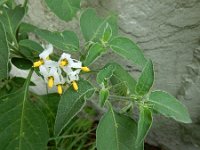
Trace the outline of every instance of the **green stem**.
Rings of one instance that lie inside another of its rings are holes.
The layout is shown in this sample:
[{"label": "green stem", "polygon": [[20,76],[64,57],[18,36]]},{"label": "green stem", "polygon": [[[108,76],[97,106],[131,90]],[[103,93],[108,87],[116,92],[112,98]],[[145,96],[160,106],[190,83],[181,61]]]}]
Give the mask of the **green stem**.
[{"label": "green stem", "polygon": [[26,82],[24,84],[25,87],[28,87],[30,83],[33,72],[33,68],[32,67],[28,75]]},{"label": "green stem", "polygon": [[119,96],[113,95],[108,96],[112,99],[120,100],[124,100],[127,101],[128,99],[128,101],[132,100],[132,97]]}]

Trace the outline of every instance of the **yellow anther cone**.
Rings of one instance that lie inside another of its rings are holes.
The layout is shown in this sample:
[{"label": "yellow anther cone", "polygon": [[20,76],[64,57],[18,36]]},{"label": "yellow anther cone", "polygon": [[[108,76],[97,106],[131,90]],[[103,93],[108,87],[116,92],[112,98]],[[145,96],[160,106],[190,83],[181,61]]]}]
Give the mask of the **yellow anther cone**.
[{"label": "yellow anther cone", "polygon": [[60,66],[66,66],[68,63],[69,62],[65,59],[60,61]]},{"label": "yellow anther cone", "polygon": [[54,83],[54,78],[53,77],[49,77],[48,80],[48,87],[51,88],[53,87]]},{"label": "yellow anther cone", "polygon": [[91,70],[87,67],[81,67],[81,70],[85,72],[89,72]]},{"label": "yellow anther cone", "polygon": [[38,67],[42,65],[43,63],[43,61],[41,60],[34,62],[33,67]]},{"label": "yellow anther cone", "polygon": [[58,94],[60,94],[61,95],[63,91],[62,86],[60,83],[58,86],[57,84],[57,90]]},{"label": "yellow anther cone", "polygon": [[78,89],[78,83],[77,85],[76,81],[74,81],[72,82],[73,88],[76,92]]}]

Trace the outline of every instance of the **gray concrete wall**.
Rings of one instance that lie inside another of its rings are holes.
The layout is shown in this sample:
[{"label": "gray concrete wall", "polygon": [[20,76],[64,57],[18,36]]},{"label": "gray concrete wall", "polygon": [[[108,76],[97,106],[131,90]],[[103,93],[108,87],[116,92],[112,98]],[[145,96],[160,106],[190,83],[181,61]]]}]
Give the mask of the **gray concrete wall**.
[{"label": "gray concrete wall", "polygon": [[[135,41],[143,50],[146,56],[152,59],[155,65],[156,77],[155,88],[163,89],[171,93],[186,104],[192,117],[193,123],[189,125],[181,124],[177,123],[170,119],[165,119],[160,116],[155,116],[153,127],[147,139],[149,143],[160,146],[167,150],[200,150],[200,68],[200,0],[85,0],[82,4],[83,7],[91,6],[96,8],[99,14],[116,13],[119,17],[119,22],[120,33],[129,37]],[[26,20],[37,26],[54,30],[72,29],[78,34],[80,34],[78,23],[79,21],[77,17],[67,23],[58,19],[55,15],[48,10],[43,0],[30,0],[29,5],[29,11]],[[130,72],[134,72],[134,67],[126,64],[128,63],[122,60],[121,61]],[[110,53],[109,57],[114,56],[117,60],[118,57]]]}]

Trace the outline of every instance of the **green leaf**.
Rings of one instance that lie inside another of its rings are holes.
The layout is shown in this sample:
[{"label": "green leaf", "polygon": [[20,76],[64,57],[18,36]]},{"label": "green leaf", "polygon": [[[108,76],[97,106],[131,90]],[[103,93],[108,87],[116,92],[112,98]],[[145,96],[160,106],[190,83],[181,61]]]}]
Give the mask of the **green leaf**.
[{"label": "green leaf", "polygon": [[96,135],[97,135],[96,143],[97,147],[98,150],[143,150],[143,144],[141,144],[141,146],[137,148],[136,147],[135,143],[137,132],[137,125],[135,121],[128,117],[124,115],[119,114],[113,111],[111,107],[110,109],[101,119],[98,126]]},{"label": "green leaf", "polygon": [[3,8],[2,11],[2,15],[0,15],[0,21],[4,24],[6,31],[7,32],[9,37],[13,39],[11,40],[14,40],[14,42],[17,42],[15,37],[17,29],[19,25],[25,14],[25,8],[20,6],[17,6],[13,9]]},{"label": "green leaf", "polygon": [[143,143],[146,136],[148,132],[151,127],[152,123],[153,120],[151,111],[147,108],[145,107],[141,107],[140,110],[139,120],[138,125],[137,136],[136,141],[136,145],[140,146],[141,144],[142,143]]},{"label": "green leaf", "polygon": [[51,136],[54,136],[54,125],[57,111],[58,105],[60,99],[60,95],[56,93],[50,93],[52,94],[44,95],[39,95],[41,96],[36,95],[35,97],[35,95],[31,98],[39,103],[37,103],[39,107],[40,108],[47,119],[48,126],[49,128],[49,132]]},{"label": "green leaf", "polygon": [[111,82],[113,86],[124,83],[125,85],[120,88],[125,87],[127,89],[128,87],[128,92],[127,90],[126,94],[133,93],[135,93],[136,80],[123,68],[119,65],[119,64],[115,63],[110,64],[115,66],[115,71],[114,69],[113,76],[111,78]]},{"label": "green leaf", "polygon": [[86,9],[82,14],[80,20],[80,24],[82,33],[86,41],[100,41],[103,36],[105,33],[105,29],[108,25],[109,23],[109,26],[112,30],[112,36],[116,36],[118,31],[117,23],[116,18],[115,16],[108,16],[107,18],[103,19],[97,16],[97,15],[94,9]]},{"label": "green leaf", "polygon": [[106,44],[111,38],[112,36],[112,30],[111,26],[107,23],[104,29],[104,30],[101,41]]},{"label": "green leaf", "polygon": [[80,1],[82,0],[45,0],[45,1],[50,9],[61,19],[67,21],[71,20],[76,14],[77,12],[80,8]]},{"label": "green leaf", "polygon": [[7,39],[4,27],[2,23],[0,21],[0,82],[3,79],[8,77],[8,68],[9,54],[9,50],[7,42]]},{"label": "green leaf", "polygon": [[144,67],[142,72],[140,76],[136,85],[136,89],[135,89],[137,94],[142,95],[144,95],[148,93],[153,84],[154,80],[154,73],[153,64],[151,60],[148,60],[145,66]]},{"label": "green leaf", "polygon": [[[15,84],[17,85],[15,86],[23,86],[26,80],[25,78],[19,77],[13,77],[12,80],[14,83]],[[34,84],[31,80],[29,85],[31,86],[35,86],[35,82]]]},{"label": "green leaf", "polygon": [[154,91],[150,94],[148,102],[149,100],[150,104],[153,104],[153,109],[158,112],[167,117],[170,117],[178,121],[185,123],[190,123],[192,122],[190,118],[189,114],[186,107],[179,101],[174,97],[166,92],[162,91]]},{"label": "green leaf", "polygon": [[33,25],[28,23],[22,22],[19,27],[19,34],[29,33],[30,32],[34,32],[34,30],[39,29],[37,27]]},{"label": "green leaf", "polygon": [[99,95],[99,102],[101,107],[103,107],[108,99],[109,95],[109,90],[107,89],[101,89]]},{"label": "green leaf", "polygon": [[16,66],[18,68],[24,70],[30,70],[28,69],[32,68],[33,64],[30,60],[24,58],[20,58],[14,57],[11,59],[12,64]]},{"label": "green leaf", "polygon": [[129,60],[134,64],[138,65],[138,66],[143,68],[147,61],[139,47],[133,42],[129,39],[124,37],[118,37],[116,38],[115,38],[109,43],[112,50],[121,56]]},{"label": "green leaf", "polygon": [[59,135],[64,128],[65,128],[78,112],[80,112],[83,107],[85,104],[85,100],[89,98],[90,95],[91,97],[91,92],[95,91],[91,84],[87,81],[83,80],[80,80],[78,83],[79,88],[78,91],[74,91],[72,87],[71,87],[63,94],[59,103],[57,113],[54,130],[55,134],[55,135]]},{"label": "green leaf", "polygon": [[79,40],[77,36],[74,32],[70,31],[57,32],[53,32],[46,30],[40,29],[38,29],[33,32],[36,34],[47,41],[52,44],[57,48],[62,50],[65,51],[71,52],[76,51],[79,49]]},{"label": "green leaf", "polygon": [[0,106],[0,120],[1,124],[0,129],[0,149],[3,150],[15,150],[13,149],[24,150],[30,149],[39,150],[44,150],[46,147],[48,139],[48,129],[46,120],[41,111],[37,108],[33,102],[29,100],[28,91],[29,83],[32,73],[30,73],[24,86],[16,92],[5,97],[0,100],[1,101]]},{"label": "green leaf", "polygon": [[6,2],[7,1],[9,0],[0,0],[0,6]]},{"label": "green leaf", "polygon": [[100,57],[103,52],[105,52],[105,48],[101,45],[98,43],[96,43],[90,47],[88,51],[88,53],[84,61],[84,65],[87,66],[91,64],[99,57]]},{"label": "green leaf", "polygon": [[33,60],[34,57],[38,57],[39,55],[44,49],[41,45],[36,42],[31,40],[25,39],[26,40],[21,40],[19,43],[20,48],[19,51],[27,58],[31,60]]},{"label": "green leaf", "polygon": [[105,80],[107,80],[112,76],[115,69],[115,65],[111,65],[110,64],[106,65],[102,70],[101,69],[97,75],[97,79],[96,77],[97,83],[101,84],[104,83]]}]

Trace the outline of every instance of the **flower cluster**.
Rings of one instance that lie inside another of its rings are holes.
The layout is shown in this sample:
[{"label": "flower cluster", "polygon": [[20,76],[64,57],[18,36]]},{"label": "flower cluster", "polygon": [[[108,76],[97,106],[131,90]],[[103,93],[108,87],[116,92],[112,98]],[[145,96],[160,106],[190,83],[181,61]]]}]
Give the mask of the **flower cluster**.
[{"label": "flower cluster", "polygon": [[[79,74],[81,70],[85,72],[89,72],[90,71],[88,67],[83,67],[81,62],[75,59],[72,59],[70,54],[64,53],[63,53],[58,61],[51,60],[49,56],[49,55],[53,53],[53,46],[50,44],[46,46],[44,50],[39,56],[40,59],[38,61],[34,62],[33,67],[39,67],[39,71],[42,76],[43,76],[45,81],[48,85],[49,88],[51,88],[55,85],[57,86],[57,90],[59,94],[62,94],[63,92],[62,86],[66,83],[68,84],[72,84],[73,87],[76,92],[78,90],[78,86],[77,82],[79,79]],[[65,76],[63,76],[63,72],[64,72]]]}]

